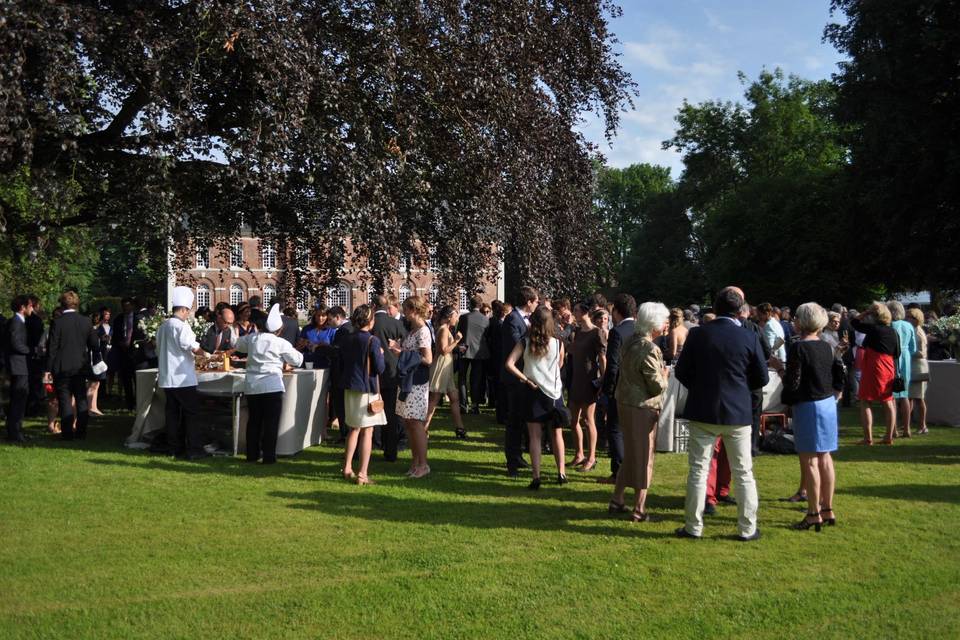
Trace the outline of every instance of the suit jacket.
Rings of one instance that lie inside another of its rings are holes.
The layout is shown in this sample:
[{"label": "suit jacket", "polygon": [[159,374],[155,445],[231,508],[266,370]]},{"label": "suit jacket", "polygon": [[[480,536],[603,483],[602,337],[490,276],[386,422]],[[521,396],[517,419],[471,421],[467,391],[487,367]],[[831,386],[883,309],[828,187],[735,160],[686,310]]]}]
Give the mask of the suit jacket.
[{"label": "suit jacket", "polygon": [[[492,317],[486,333],[486,339],[489,356],[490,361],[498,364],[504,360],[505,356],[502,355],[502,349],[501,345],[502,335],[502,327],[503,321],[497,317]],[[498,372],[494,366],[487,370],[490,371],[490,375],[498,376]]]},{"label": "suit jacket", "polygon": [[752,424],[752,410],[751,389],[763,388],[768,381],[767,363],[758,336],[726,318],[718,318],[690,332],[675,368],[675,376],[688,390],[688,397],[683,415],[687,419],[708,424],[744,426]]},{"label": "suit jacket", "polygon": [[749,330],[758,337],[765,359],[768,361],[772,355],[772,349],[763,336],[763,329],[756,323],[748,318],[741,320],[743,327]]},{"label": "suit jacket", "polygon": [[[127,348],[125,340],[126,330],[125,332],[126,317],[126,313],[119,313],[113,321],[111,333],[112,337],[112,346],[123,349]],[[137,342],[145,339],[144,333],[140,330],[139,325],[140,315],[133,311],[133,316],[132,339],[130,349],[134,349]]]},{"label": "suit jacket", "polygon": [[90,351],[99,350],[99,341],[88,317],[75,312],[65,313],[53,322],[49,337],[47,370],[55,376],[69,376],[78,374],[90,366]]},{"label": "suit jacket", "polygon": [[[501,327],[501,353],[502,357],[501,366],[501,381],[509,385],[520,386],[524,384],[514,376],[505,370],[505,365],[506,361],[513,348],[526,337],[527,331],[527,327],[522,315],[518,309],[514,308],[509,315],[505,318]],[[517,366],[522,370],[522,365],[518,362]]]},{"label": "suit jacket", "polygon": [[391,339],[401,341],[408,333],[403,323],[384,312],[375,314],[374,326],[371,333],[378,338],[385,352],[385,368],[379,382],[383,388],[396,388],[399,384],[397,364],[399,359],[386,348]]},{"label": "suit jacket", "polygon": [[288,341],[291,345],[295,345],[299,337],[300,331],[299,324],[295,318],[286,316],[282,316],[283,329],[280,335],[283,339]]},{"label": "suit jacket", "polygon": [[[200,339],[201,348],[208,353],[213,353],[218,350],[224,351],[236,346],[235,343],[232,329],[228,326],[218,330],[215,324],[212,324]],[[217,337],[219,333],[220,339],[218,346]]]},{"label": "suit jacket", "polygon": [[612,398],[615,392],[619,374],[623,351],[623,346],[629,337],[633,336],[635,332],[635,321],[631,319],[626,319],[609,332],[606,356],[606,369],[602,389],[607,396]]},{"label": "suit jacket", "polygon": [[481,360],[488,359],[490,354],[485,338],[490,322],[488,318],[478,310],[474,310],[461,316],[458,322],[457,329],[464,336],[460,344],[465,348],[463,358]]},{"label": "suit jacket", "polygon": [[41,355],[44,330],[44,322],[36,312],[25,318],[25,322],[27,334],[27,343],[30,349],[31,356],[37,356]]},{"label": "suit jacket", "polygon": [[28,372],[27,360],[30,353],[30,348],[27,339],[27,329],[24,321],[15,314],[8,322],[6,333],[7,343],[5,347],[7,356],[7,367],[10,375],[27,376]]}]

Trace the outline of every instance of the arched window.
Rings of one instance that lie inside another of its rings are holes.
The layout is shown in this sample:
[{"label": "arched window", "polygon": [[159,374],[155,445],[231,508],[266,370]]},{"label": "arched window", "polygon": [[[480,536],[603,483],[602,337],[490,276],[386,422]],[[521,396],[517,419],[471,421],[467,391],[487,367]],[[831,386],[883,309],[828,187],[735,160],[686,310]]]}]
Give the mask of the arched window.
[{"label": "arched window", "polygon": [[210,287],[204,283],[197,286],[196,295],[196,302],[197,308],[204,307],[211,308],[211,296]]},{"label": "arched window", "polygon": [[209,247],[201,247],[197,249],[196,260],[196,269],[209,269]]},{"label": "arched window", "polygon": [[401,255],[399,263],[399,270],[405,273],[411,270],[412,262],[412,258],[409,253],[405,253]]},{"label": "arched window", "polygon": [[262,268],[267,269],[276,269],[276,251],[273,244],[267,240],[261,243],[262,263]]},{"label": "arched window", "polygon": [[350,289],[345,283],[341,283],[327,288],[327,306],[329,307],[340,306],[349,312],[350,306]]},{"label": "arched window", "polygon": [[468,296],[466,290],[461,289],[459,296],[459,309],[460,313],[466,313],[470,311],[469,305],[469,301]]},{"label": "arched window", "polygon": [[276,288],[272,285],[264,285],[262,292],[262,302],[264,308],[268,308],[273,302],[276,295]]},{"label": "arched window", "polygon": [[309,269],[309,253],[305,247],[297,246],[295,249],[294,264],[294,268],[306,271]]},{"label": "arched window", "polygon": [[398,302],[402,305],[404,301],[412,295],[412,291],[410,286],[406,282],[399,287],[398,292]]},{"label": "arched window", "polygon": [[237,241],[232,244],[230,255],[230,268],[243,268],[243,246],[241,241]]},{"label": "arched window", "polygon": [[428,293],[428,299],[430,303],[434,305],[438,305],[440,301],[440,294],[439,289],[437,285],[432,285]]},{"label": "arched window", "polygon": [[230,296],[229,300],[231,305],[237,305],[244,301],[244,289],[242,285],[238,283],[235,283],[230,286]]}]

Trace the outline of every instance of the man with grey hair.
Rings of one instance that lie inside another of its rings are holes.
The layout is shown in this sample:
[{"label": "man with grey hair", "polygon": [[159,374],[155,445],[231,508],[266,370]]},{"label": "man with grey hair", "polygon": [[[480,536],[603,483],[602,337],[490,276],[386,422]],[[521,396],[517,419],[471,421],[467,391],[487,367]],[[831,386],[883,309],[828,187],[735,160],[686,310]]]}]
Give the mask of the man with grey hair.
[{"label": "man with grey hair", "polygon": [[720,435],[726,448],[735,484],[738,510],[738,539],[742,541],[758,540],[760,536],[757,520],[758,497],[752,469],[751,440],[752,409],[751,390],[764,387],[768,381],[767,365],[759,339],[753,332],[744,330],[739,315],[745,303],[742,289],[728,286],[718,294],[714,306],[717,319],[690,333],[675,368],[676,379],[688,389],[688,399],[682,415],[690,421],[689,469],[685,507],[685,525],[676,531],[677,536],[683,538],[701,538],[708,474],[716,438]]}]

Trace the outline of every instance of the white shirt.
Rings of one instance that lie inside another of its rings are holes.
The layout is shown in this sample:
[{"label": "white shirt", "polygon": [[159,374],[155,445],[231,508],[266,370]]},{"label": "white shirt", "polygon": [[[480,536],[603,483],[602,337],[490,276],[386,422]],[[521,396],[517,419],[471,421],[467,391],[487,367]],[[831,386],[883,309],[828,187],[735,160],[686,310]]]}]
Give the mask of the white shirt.
[{"label": "white shirt", "polygon": [[558,339],[552,338],[548,344],[547,353],[541,357],[534,356],[530,350],[529,341],[525,347],[523,360],[524,364],[523,372],[526,377],[536,383],[540,390],[550,398],[556,400],[562,398],[562,385],[560,375],[559,350],[560,344]]},{"label": "white shirt", "polygon": [[782,342],[781,346],[773,351],[773,355],[782,362],[786,362],[786,353],[785,336],[783,328],[779,320],[772,316],[765,324],[763,328],[763,335],[772,350],[778,338]]},{"label": "white shirt", "polygon": [[156,338],[158,363],[158,387],[163,388],[181,388],[197,386],[194,351],[199,348],[199,344],[193,331],[188,324],[176,317],[171,317],[162,323],[157,332]]},{"label": "white shirt", "polygon": [[303,362],[303,354],[295,349],[288,341],[272,333],[265,332],[245,335],[237,340],[237,351],[247,354],[244,394],[253,395],[285,391],[282,376],[284,362],[294,366],[301,366]]}]

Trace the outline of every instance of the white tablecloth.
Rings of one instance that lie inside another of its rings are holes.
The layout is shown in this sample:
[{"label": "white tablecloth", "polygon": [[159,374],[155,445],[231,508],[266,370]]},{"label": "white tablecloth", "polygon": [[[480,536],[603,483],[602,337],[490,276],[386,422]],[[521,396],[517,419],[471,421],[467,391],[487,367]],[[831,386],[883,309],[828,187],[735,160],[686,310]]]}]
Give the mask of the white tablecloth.
[{"label": "white tablecloth", "polygon": [[926,394],[927,410],[927,420],[929,424],[956,426],[960,426],[960,363],[954,360],[929,361],[930,377]]},{"label": "white tablecloth", "polygon": [[[664,452],[673,451],[675,420],[685,405],[687,394],[687,389],[674,378],[672,366],[669,370],[668,387],[665,393],[664,401],[659,420],[655,446],[657,451]],[[783,387],[782,378],[774,371],[770,369],[768,383],[763,390],[762,412],[782,412],[785,406],[781,400]]]},{"label": "white tablecloth", "polygon": [[[320,436],[327,418],[326,399],[329,383],[328,370],[297,370],[283,376],[285,390],[280,420],[277,447],[277,455],[293,455],[306,448],[320,443]],[[136,420],[126,444],[150,442],[155,433],[165,428],[165,399],[162,389],[156,388],[156,369],[137,371],[137,401]],[[244,447],[244,438],[247,418],[246,401],[242,398],[244,371],[202,373],[198,375],[198,393],[205,395],[231,397],[234,401],[234,418],[235,438],[241,451]]]}]

